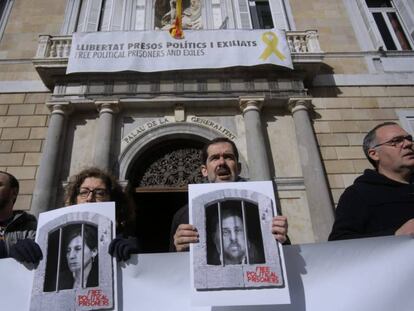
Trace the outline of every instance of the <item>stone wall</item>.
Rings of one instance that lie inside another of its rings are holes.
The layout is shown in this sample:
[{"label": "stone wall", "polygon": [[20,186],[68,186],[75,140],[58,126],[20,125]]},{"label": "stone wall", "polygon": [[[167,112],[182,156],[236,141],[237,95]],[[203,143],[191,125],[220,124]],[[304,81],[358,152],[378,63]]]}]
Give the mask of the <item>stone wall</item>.
[{"label": "stone wall", "polygon": [[337,204],[339,197],[345,188],[353,183],[354,179],[362,173],[365,168],[373,168],[366,159],[362,149],[362,141],[365,134],[377,124],[387,121],[394,121],[399,122],[397,112],[400,109],[414,108],[414,88],[410,87],[343,87],[338,89],[339,93],[338,97],[320,97],[327,89],[315,90],[315,97],[312,102],[315,106],[314,127],[317,137],[335,204]]},{"label": "stone wall", "polygon": [[48,95],[46,94],[0,94],[0,169],[8,172],[14,175],[20,181],[20,193],[17,199],[15,209],[30,209],[32,195],[36,174],[47,129],[47,122],[49,113],[45,105]]}]

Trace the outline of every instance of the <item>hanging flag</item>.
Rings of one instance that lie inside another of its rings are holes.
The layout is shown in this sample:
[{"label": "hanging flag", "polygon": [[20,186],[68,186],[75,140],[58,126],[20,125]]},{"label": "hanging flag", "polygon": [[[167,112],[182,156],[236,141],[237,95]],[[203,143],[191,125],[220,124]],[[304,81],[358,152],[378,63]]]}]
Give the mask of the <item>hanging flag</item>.
[{"label": "hanging flag", "polygon": [[182,0],[177,0],[176,3],[176,17],[174,23],[171,27],[169,31],[172,37],[176,39],[183,39],[184,37],[182,26]]}]

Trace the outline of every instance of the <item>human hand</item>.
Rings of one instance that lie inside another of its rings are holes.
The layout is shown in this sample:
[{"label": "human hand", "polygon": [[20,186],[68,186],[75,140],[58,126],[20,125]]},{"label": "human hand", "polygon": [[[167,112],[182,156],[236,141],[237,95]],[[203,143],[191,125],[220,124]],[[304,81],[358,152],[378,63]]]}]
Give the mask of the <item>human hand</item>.
[{"label": "human hand", "polygon": [[288,225],[287,218],[288,217],[279,215],[279,216],[274,217],[272,221],[272,226],[271,230],[273,235],[275,239],[281,243],[284,243],[287,239]]},{"label": "human hand", "polygon": [[20,262],[26,262],[34,264],[38,264],[40,260],[43,259],[43,255],[40,246],[34,241],[30,239],[22,239],[17,241],[17,243],[11,246],[9,252],[9,256],[15,259]]},{"label": "human hand", "polygon": [[175,234],[174,235],[174,244],[177,252],[186,251],[189,247],[190,243],[195,243],[199,242],[199,236],[196,228],[193,226],[189,224],[180,224],[177,229]]},{"label": "human hand", "polygon": [[409,235],[414,236],[414,217],[403,224],[395,233],[395,235]]},{"label": "human hand", "polygon": [[112,257],[116,257],[117,261],[126,261],[130,259],[130,255],[138,253],[139,249],[138,248],[137,242],[135,239],[115,238],[115,239],[111,241],[110,246],[109,244],[108,252]]}]

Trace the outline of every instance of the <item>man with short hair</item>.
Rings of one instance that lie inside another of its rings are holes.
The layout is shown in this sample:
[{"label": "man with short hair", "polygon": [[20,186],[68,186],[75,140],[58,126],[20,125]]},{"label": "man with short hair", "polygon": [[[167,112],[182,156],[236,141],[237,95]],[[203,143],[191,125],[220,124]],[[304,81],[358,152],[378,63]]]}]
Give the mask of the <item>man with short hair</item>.
[{"label": "man with short hair", "polygon": [[260,246],[254,238],[249,237],[249,219],[244,217],[241,207],[240,202],[232,200],[222,202],[224,206],[220,206],[220,220],[216,218],[213,219],[214,225],[212,225],[213,230],[210,234],[214,247],[209,248],[207,245],[207,263],[215,265],[234,265],[246,263],[253,264],[264,263],[264,258],[263,247]]},{"label": "man with short hair", "polygon": [[336,240],[391,235],[414,235],[414,184],[410,182],[414,167],[413,138],[395,122],[385,122],[374,127],[364,138],[363,147],[364,152],[370,163],[374,166],[375,170],[366,169],[363,175],[357,178],[351,186],[347,188],[340,198],[335,214],[335,220],[329,240]]},{"label": "man with short hair", "polygon": [[229,211],[226,214],[224,210],[221,220],[221,224],[217,223],[214,233],[214,243],[217,249],[219,256],[221,252],[220,245],[220,225],[221,227],[221,235],[223,254],[223,258],[224,264],[240,264],[246,261],[246,252],[245,233],[243,225],[243,221],[240,214]]},{"label": "man with short hair", "polygon": [[42,253],[40,248],[34,241],[35,235],[36,233],[37,221],[35,217],[23,211],[13,211],[13,207],[19,191],[19,184],[16,178],[12,175],[4,171],[0,171],[0,258],[12,257],[19,261],[23,262],[38,263],[42,258]]},{"label": "man with short hair", "polygon": [[[202,150],[201,157],[202,162],[201,169],[202,175],[207,178],[208,182],[212,183],[223,182],[234,182],[240,180],[239,174],[241,170],[241,165],[239,162],[239,156],[237,148],[233,141],[224,137],[218,137],[207,143]],[[198,233],[196,228],[189,224],[189,217],[188,204],[176,212],[172,221],[170,241],[170,251],[184,251],[188,250],[190,243],[194,243],[198,242]],[[272,227],[272,232],[274,236],[279,242],[283,243],[287,241],[287,217],[279,215],[273,218]]]}]

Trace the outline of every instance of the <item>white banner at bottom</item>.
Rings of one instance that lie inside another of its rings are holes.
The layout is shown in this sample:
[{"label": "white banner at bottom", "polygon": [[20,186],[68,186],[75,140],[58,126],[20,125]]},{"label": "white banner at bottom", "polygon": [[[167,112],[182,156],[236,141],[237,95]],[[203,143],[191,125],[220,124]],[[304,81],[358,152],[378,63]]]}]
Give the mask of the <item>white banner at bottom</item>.
[{"label": "white banner at bottom", "polygon": [[[396,310],[401,311],[412,311],[414,304],[414,297],[412,289],[412,282],[414,274],[414,239],[410,237],[384,237],[313,244],[287,246],[283,247],[284,251],[291,298],[291,305],[272,305],[228,307],[211,307],[195,308],[190,305],[190,284],[189,253],[145,254],[134,256],[118,269],[118,299],[118,309],[126,311],[135,310],[155,311],[162,310],[174,311],[197,310],[232,311],[308,311],[312,310],[359,311],[375,310],[380,311]],[[0,259],[0,310],[28,310],[33,273],[21,264],[12,259]]]}]

